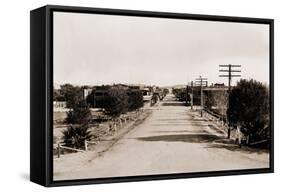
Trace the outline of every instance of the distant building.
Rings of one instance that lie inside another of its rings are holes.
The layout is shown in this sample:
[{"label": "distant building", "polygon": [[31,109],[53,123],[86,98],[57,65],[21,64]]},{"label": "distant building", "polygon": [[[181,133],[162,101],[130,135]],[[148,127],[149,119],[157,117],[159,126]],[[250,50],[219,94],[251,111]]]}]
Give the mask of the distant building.
[{"label": "distant building", "polygon": [[104,108],[106,104],[105,101],[106,103],[106,98],[107,98],[109,94],[108,93],[109,89],[97,89],[95,90],[94,91],[94,92],[92,100],[93,101],[92,103],[92,107],[95,108]]},{"label": "distant building", "polygon": [[223,83],[215,83],[214,86],[217,87],[224,87],[226,85]]},{"label": "distant building", "polygon": [[66,108],[66,101],[53,101],[53,107],[57,109],[60,108]]},{"label": "distant building", "polygon": [[87,89],[83,89],[83,94],[85,100],[88,96],[89,95],[92,93],[93,89],[89,88],[85,88]]}]

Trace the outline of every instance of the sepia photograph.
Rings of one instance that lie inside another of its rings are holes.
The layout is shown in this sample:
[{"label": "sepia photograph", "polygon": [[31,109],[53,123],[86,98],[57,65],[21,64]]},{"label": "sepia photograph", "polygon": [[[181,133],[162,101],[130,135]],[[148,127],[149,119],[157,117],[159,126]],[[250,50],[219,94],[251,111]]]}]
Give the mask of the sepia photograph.
[{"label": "sepia photograph", "polygon": [[107,14],[53,11],[53,57],[52,140],[53,181],[86,179],[189,173],[202,173],[218,171],[248,170],[270,168],[271,143],[270,84],[270,24],[218,21],[198,19],[183,19]]}]

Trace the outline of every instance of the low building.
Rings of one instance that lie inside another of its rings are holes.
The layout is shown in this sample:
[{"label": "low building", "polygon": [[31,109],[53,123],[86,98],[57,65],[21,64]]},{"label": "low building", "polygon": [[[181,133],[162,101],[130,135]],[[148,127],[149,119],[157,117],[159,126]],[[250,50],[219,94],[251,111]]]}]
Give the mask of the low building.
[{"label": "low building", "polygon": [[66,101],[53,101],[53,106],[55,109],[62,108],[66,108]]}]

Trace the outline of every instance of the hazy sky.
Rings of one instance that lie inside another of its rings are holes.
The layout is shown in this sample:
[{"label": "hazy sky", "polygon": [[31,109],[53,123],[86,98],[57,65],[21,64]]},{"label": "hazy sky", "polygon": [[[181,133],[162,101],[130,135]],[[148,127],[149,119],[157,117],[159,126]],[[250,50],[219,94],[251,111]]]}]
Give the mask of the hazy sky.
[{"label": "hazy sky", "polygon": [[201,75],[207,78],[210,83],[227,82],[225,78],[219,77],[219,64],[237,64],[242,65],[242,78],[252,78],[269,84],[269,25],[221,22],[170,19],[103,15],[54,12],[54,82],[59,84],[70,83],[79,85],[86,84],[90,85],[120,83],[137,83],[163,86],[179,84],[185,84]]}]

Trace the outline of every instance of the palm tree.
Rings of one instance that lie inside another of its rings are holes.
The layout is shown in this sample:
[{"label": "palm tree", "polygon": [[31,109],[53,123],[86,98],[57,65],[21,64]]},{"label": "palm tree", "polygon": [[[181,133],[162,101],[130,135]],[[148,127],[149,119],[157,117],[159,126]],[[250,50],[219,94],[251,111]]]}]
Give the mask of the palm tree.
[{"label": "palm tree", "polygon": [[74,126],[75,125],[70,125],[67,129],[63,131],[63,138],[65,145],[72,148],[83,149],[85,144],[85,140],[90,140],[92,136],[91,131],[90,131],[88,126],[84,125]]}]

